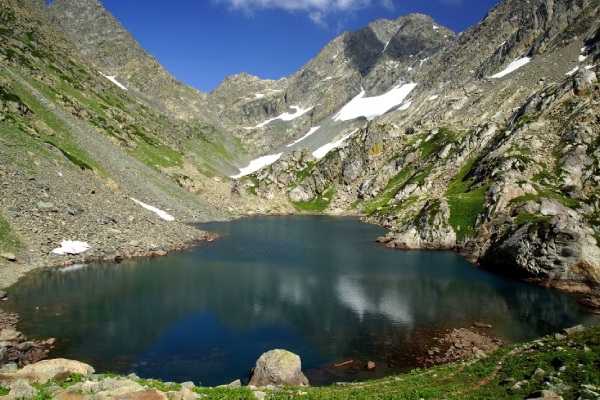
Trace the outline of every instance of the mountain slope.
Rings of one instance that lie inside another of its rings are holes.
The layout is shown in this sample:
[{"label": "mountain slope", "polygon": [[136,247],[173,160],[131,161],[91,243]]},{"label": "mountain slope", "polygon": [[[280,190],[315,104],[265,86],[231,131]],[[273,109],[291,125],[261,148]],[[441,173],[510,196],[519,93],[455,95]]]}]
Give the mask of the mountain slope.
[{"label": "mountain slope", "polygon": [[597,151],[599,129],[596,117],[598,96],[597,78],[593,71],[598,57],[598,5],[585,1],[531,1],[527,3],[509,0],[498,5],[482,22],[436,52],[411,77],[417,85],[410,95],[411,103],[364,124],[360,130],[320,161],[296,154],[258,174],[258,194],[269,197],[282,190],[302,208],[324,207],[330,211],[366,213],[369,221],[380,223],[391,229],[390,234],[381,240],[399,248],[456,248],[469,258],[495,270],[542,283],[580,291],[596,290],[600,281],[596,198],[598,190],[596,179]]}]

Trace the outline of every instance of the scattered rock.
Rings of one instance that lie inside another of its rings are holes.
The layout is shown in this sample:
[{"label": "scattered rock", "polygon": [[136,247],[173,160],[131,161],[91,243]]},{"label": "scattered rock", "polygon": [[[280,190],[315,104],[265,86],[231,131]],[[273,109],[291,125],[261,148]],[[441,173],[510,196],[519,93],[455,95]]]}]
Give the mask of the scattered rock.
[{"label": "scattered rock", "polygon": [[529,395],[528,399],[562,399],[562,397],[557,394],[557,393],[550,390],[542,390],[534,392],[533,393]]},{"label": "scattered rock", "polygon": [[0,290],[0,300],[6,299],[8,295],[7,292]]},{"label": "scattered rock", "polygon": [[374,362],[370,361],[369,361],[366,366],[367,370],[374,370],[376,368],[376,364]]},{"label": "scattered rock", "polygon": [[66,379],[73,375],[78,374],[85,376],[89,376],[94,373],[94,369],[90,365],[77,361],[65,359],[54,359],[50,360],[46,360],[30,365],[25,366],[15,374],[14,373],[16,379],[25,379],[30,382],[35,383],[44,384],[51,380],[56,381],[61,381]]},{"label": "scattered rock", "polygon": [[267,394],[265,392],[259,391],[254,391],[253,394],[256,399],[261,400],[265,399],[265,398]]},{"label": "scattered rock", "polygon": [[561,332],[568,336],[581,332],[585,331],[586,328],[582,325],[581,324],[570,328],[566,328]]},{"label": "scattered rock", "polygon": [[474,327],[479,328],[483,328],[487,329],[492,328],[492,325],[479,322],[475,322],[473,325]]},{"label": "scattered rock", "polygon": [[297,386],[308,386],[308,380],[301,370],[301,361],[299,356],[286,350],[276,349],[262,354],[257,361],[252,373],[249,385],[253,385],[257,387],[265,386],[270,384],[274,385]]},{"label": "scattered rock", "polygon": [[39,392],[37,389],[30,385],[28,381],[24,379],[18,379],[10,384],[10,390],[9,394],[17,398],[24,398],[28,399],[37,397]]},{"label": "scattered rock", "polygon": [[17,261],[17,258],[15,254],[10,252],[6,252],[8,253],[4,253],[0,254],[0,256],[8,261],[13,262]]}]

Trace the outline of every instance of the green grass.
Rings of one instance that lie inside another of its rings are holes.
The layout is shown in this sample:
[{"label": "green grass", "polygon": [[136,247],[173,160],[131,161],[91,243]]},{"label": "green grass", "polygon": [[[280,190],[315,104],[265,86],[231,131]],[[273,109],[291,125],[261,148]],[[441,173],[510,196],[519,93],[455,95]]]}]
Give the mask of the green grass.
[{"label": "green grass", "polygon": [[21,243],[11,230],[10,226],[7,221],[4,220],[0,214],[0,251],[5,252],[11,252],[18,251],[21,247]]},{"label": "green grass", "polygon": [[[397,399],[416,400],[421,399],[476,400],[487,399],[494,400],[527,398],[533,392],[548,388],[546,381],[563,384],[571,388],[561,393],[565,400],[585,398],[582,385],[600,386],[600,325],[561,339],[548,336],[526,344],[507,345],[481,359],[464,361],[423,369],[418,368],[408,373],[364,382],[348,382],[343,385],[334,385],[322,387],[282,387],[279,392],[266,391],[269,399],[288,399],[292,398],[311,399]],[[235,388],[212,388],[199,386],[192,389],[194,393],[201,394],[207,399],[256,399],[248,387]],[[180,384],[170,384],[154,379],[138,379],[139,384],[165,392],[180,390]],[[40,389],[55,385],[65,388],[83,380],[82,376],[75,376],[64,382],[52,382],[42,385],[33,385]],[[539,368],[543,369],[546,377],[554,377],[545,381],[544,376],[534,377],[534,372]],[[0,395],[8,394],[8,389],[0,388]],[[42,392],[37,399],[45,399],[47,395]],[[119,378],[113,374],[107,374],[103,377]],[[516,382],[523,382],[520,387],[515,387]]]},{"label": "green grass", "polygon": [[315,213],[319,213],[324,211],[330,204],[332,199],[335,192],[335,188],[330,188],[320,195],[315,196],[311,201],[307,202],[292,202],[292,204],[297,211]]},{"label": "green grass", "polygon": [[475,228],[477,217],[483,209],[485,198],[485,193],[490,184],[471,190],[474,183],[473,179],[466,179],[468,173],[473,166],[479,159],[473,158],[463,166],[448,186],[445,195],[448,201],[451,212],[449,222],[454,230],[459,241],[475,235]]},{"label": "green grass", "polygon": [[552,217],[529,213],[521,213],[515,217],[515,222],[517,226],[522,226],[528,223],[541,224],[539,223],[546,224],[550,221]]},{"label": "green grass", "polygon": [[395,176],[389,180],[384,190],[374,198],[366,201],[362,204],[363,212],[369,215],[374,213],[378,208],[383,207],[389,203],[389,202],[408,181],[413,173],[413,169],[409,167],[406,167]]},{"label": "green grass", "polygon": [[485,199],[485,194],[489,186],[489,184],[465,193],[448,196],[447,198],[450,208],[451,214],[449,219],[449,223],[455,231],[458,241],[462,240],[468,237],[473,237],[475,234],[476,223],[478,215],[483,211]]}]

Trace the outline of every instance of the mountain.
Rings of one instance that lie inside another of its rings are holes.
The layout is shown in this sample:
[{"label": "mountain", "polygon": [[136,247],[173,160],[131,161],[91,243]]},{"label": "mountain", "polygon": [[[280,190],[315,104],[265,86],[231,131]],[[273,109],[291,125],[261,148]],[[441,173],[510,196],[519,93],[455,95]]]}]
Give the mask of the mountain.
[{"label": "mountain", "polygon": [[[212,93],[202,93],[175,80],[97,0],[56,0],[47,6],[35,0],[8,0],[0,4],[1,70],[0,205],[0,250],[16,252],[26,265],[64,262],[50,250],[61,239],[87,238],[93,247],[87,258],[112,258],[180,247],[179,237],[197,238],[197,231],[177,222],[228,218],[244,214],[301,211],[354,214],[389,228],[389,235],[378,239],[393,248],[454,249],[483,267],[540,284],[586,293],[598,293],[600,284],[599,150],[597,61],[600,57],[600,5],[588,0],[505,0],[492,9],[481,23],[457,35],[425,15],[411,14],[392,20],[376,20],[360,31],[342,33],[294,75],[273,82],[244,73],[226,78]],[[172,213],[177,221],[170,224],[152,214],[144,219],[132,197]],[[70,262],[83,260],[82,254],[69,257]]]}]

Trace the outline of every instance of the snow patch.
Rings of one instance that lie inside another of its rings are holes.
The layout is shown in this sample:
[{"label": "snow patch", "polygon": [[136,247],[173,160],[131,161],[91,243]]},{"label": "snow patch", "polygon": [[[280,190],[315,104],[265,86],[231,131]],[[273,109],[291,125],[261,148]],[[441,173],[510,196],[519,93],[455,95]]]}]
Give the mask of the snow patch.
[{"label": "snow patch", "polygon": [[570,76],[574,75],[576,71],[580,68],[576,66],[577,67],[575,67],[571,70],[564,75]]},{"label": "snow patch", "polygon": [[263,156],[251,161],[246,167],[240,169],[240,172],[236,175],[232,175],[231,178],[236,179],[240,178],[247,175],[254,173],[262,168],[271,164],[278,160],[282,155],[284,153],[277,153],[279,154],[269,155]]},{"label": "snow patch", "polygon": [[412,101],[407,101],[403,103],[398,109],[399,110],[406,110],[411,107]]},{"label": "snow patch", "polygon": [[84,252],[91,247],[87,242],[77,241],[72,241],[66,240],[61,242],[61,247],[54,249],[53,253],[61,255],[70,254],[79,254]]},{"label": "snow patch", "polygon": [[302,141],[313,134],[314,133],[321,127],[319,126],[315,127],[312,127],[309,131],[308,133],[307,133],[302,137],[298,139],[292,143],[287,145],[287,147],[291,147],[296,144]]},{"label": "snow patch", "polygon": [[403,103],[405,99],[418,84],[410,83],[397,86],[388,92],[379,96],[369,97],[365,98],[366,91],[361,87],[361,92],[340,110],[333,118],[336,121],[345,121],[352,120],[359,117],[365,117],[370,120],[382,115],[391,109]]},{"label": "snow patch", "polygon": [[315,158],[320,159],[321,159],[326,156],[329,152],[341,146],[344,142],[346,140],[351,136],[358,131],[358,129],[351,132],[343,137],[337,141],[332,143],[329,143],[323,146],[316,150],[312,153]]},{"label": "snow patch", "polygon": [[436,30],[440,29],[439,26],[433,25],[433,29]]},{"label": "snow patch", "polygon": [[264,98],[265,96],[265,95],[260,93],[257,93],[255,94],[254,95],[256,99]]},{"label": "snow patch", "polygon": [[385,45],[383,50],[382,51],[383,54],[386,50],[390,42],[389,40]]},{"label": "snow patch", "polygon": [[586,56],[582,54],[581,56],[580,54],[578,58],[579,62],[582,62],[586,60],[587,58],[587,56]]},{"label": "snow patch", "polygon": [[434,96],[430,96],[428,99],[428,101],[432,101],[437,99],[440,97],[437,95],[432,95]]},{"label": "snow patch", "polygon": [[329,76],[325,78],[324,77],[323,81],[327,81],[333,79],[333,77],[331,76]]},{"label": "snow patch", "polygon": [[296,111],[289,113],[291,112],[286,112],[274,118],[267,120],[260,124],[254,127],[248,127],[244,129],[255,129],[260,128],[274,121],[279,119],[285,121],[291,121],[303,115],[309,111],[313,109],[313,107],[308,108],[304,109],[298,106],[289,106]]},{"label": "snow patch", "polygon": [[155,213],[161,218],[168,221],[173,221],[175,218],[166,212],[155,207],[144,203],[134,198],[130,199],[144,208]]},{"label": "snow patch", "polygon": [[503,70],[492,76],[490,77],[496,79],[501,78],[513,72],[518,69],[527,64],[531,61],[531,57],[525,57],[513,61]]},{"label": "snow patch", "polygon": [[106,78],[112,82],[117,86],[124,90],[128,91],[128,89],[122,84],[116,80],[116,76],[109,76],[105,75],[100,72],[99,72],[102,76]]}]

